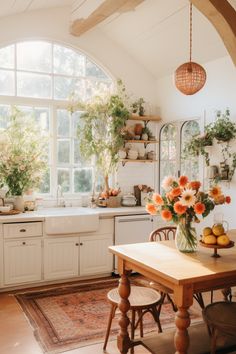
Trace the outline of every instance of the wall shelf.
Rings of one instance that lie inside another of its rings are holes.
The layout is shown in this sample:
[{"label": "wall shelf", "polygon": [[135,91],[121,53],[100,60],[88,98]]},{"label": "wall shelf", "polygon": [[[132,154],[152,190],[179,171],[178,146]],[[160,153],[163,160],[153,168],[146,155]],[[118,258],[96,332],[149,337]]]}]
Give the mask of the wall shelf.
[{"label": "wall shelf", "polygon": [[141,116],[133,114],[129,117],[129,120],[147,121],[154,121],[156,122],[161,121],[161,117],[160,116],[148,115]]},{"label": "wall shelf", "polygon": [[133,139],[135,140],[125,140],[125,143],[135,143],[150,144],[155,144],[159,142],[156,140],[137,140]]},{"label": "wall shelf", "polygon": [[123,166],[125,166],[126,163],[131,163],[129,162],[136,163],[152,163],[157,161],[158,160],[145,159],[143,160],[139,159],[122,159],[120,160]]}]

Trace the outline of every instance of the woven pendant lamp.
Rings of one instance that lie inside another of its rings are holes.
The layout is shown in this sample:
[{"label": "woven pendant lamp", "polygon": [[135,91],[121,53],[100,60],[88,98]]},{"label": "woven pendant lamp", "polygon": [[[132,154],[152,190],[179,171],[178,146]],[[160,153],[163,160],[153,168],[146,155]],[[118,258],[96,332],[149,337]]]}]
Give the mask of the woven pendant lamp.
[{"label": "woven pendant lamp", "polygon": [[175,72],[175,84],[178,90],[182,92],[183,94],[188,95],[192,95],[199,91],[204,85],[206,81],[206,72],[204,68],[200,65],[194,62],[192,62],[192,3],[190,3],[190,58],[189,62],[187,62],[178,67]]}]

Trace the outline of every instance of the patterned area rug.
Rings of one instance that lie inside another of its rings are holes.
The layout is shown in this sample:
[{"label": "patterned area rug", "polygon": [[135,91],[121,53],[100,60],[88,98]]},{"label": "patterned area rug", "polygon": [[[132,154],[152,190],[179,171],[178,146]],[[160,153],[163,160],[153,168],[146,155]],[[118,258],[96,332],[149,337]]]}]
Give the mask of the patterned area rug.
[{"label": "patterned area rug", "polygon": [[[37,292],[31,292],[15,295],[25,313],[33,326],[35,335],[42,347],[45,353],[58,353],[84,346],[101,342],[104,340],[110,308],[107,298],[107,291],[118,286],[118,279],[107,278],[83,283],[77,285],[61,287],[54,289]],[[164,304],[161,314],[161,322],[163,329],[174,326],[174,314],[170,304]],[[157,327],[151,315],[146,314],[144,318],[144,333],[149,333],[153,331],[157,331]],[[119,328],[118,323],[119,313],[117,313],[113,321],[110,335],[110,339],[117,335]],[[191,314],[192,322],[197,322],[201,320],[201,311],[194,309]],[[135,285],[135,279],[131,282]]]}]

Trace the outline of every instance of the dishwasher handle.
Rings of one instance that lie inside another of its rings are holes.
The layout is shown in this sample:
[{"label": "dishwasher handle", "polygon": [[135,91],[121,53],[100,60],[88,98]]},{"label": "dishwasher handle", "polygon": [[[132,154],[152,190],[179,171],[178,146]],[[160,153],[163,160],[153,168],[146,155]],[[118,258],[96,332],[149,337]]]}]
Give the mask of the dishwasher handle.
[{"label": "dishwasher handle", "polygon": [[121,219],[120,220],[119,218],[118,223],[135,222],[145,221],[149,221],[153,222],[153,218],[147,216],[147,217],[132,218],[126,219],[127,218]]}]

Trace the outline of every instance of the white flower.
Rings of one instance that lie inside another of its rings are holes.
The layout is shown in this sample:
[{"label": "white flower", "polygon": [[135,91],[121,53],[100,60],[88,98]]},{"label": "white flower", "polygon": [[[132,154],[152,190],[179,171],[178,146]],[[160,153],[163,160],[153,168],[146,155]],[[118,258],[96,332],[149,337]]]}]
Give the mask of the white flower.
[{"label": "white flower", "polygon": [[162,185],[161,185],[164,190],[167,191],[169,190],[175,180],[176,180],[175,177],[171,176],[168,176],[164,178],[162,182]]},{"label": "white flower", "polygon": [[194,205],[196,201],[196,197],[195,195],[196,191],[191,189],[187,189],[182,192],[181,197],[179,201],[181,204],[181,205],[185,206],[190,207]]}]

